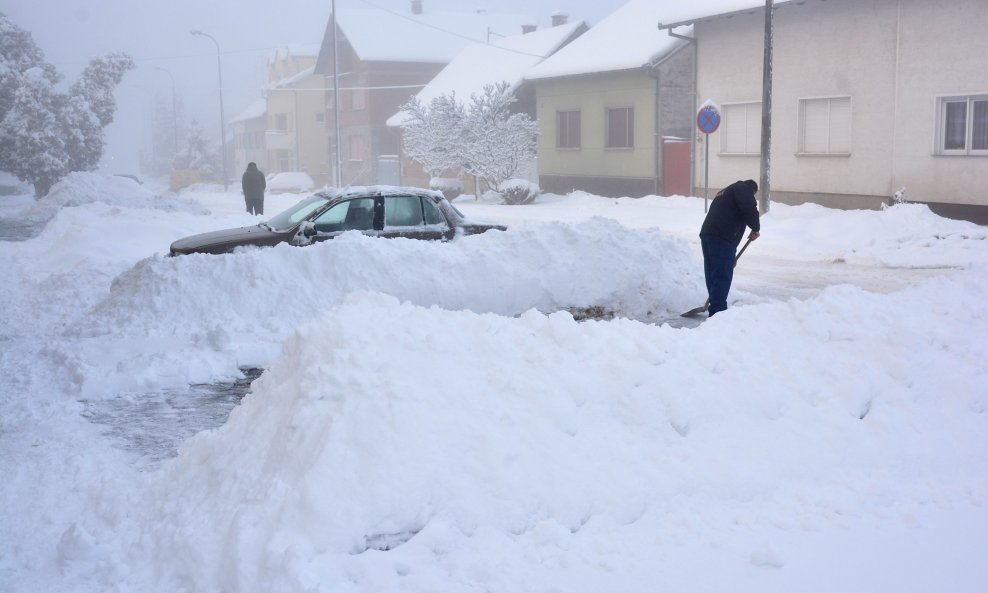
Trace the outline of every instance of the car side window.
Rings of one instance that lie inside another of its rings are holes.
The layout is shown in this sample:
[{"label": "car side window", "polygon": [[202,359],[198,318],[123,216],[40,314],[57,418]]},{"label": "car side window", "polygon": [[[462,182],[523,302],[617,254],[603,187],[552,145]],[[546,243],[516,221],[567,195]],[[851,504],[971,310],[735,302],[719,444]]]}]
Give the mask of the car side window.
[{"label": "car side window", "polygon": [[425,218],[425,224],[430,225],[441,224],[445,224],[445,219],[439,209],[431,200],[422,197],[422,202]]},{"label": "car side window", "polygon": [[419,196],[387,196],[385,199],[385,226],[396,227],[421,226],[423,223],[423,213],[421,200]]},{"label": "car side window", "polygon": [[317,232],[333,232],[351,230],[373,230],[374,212],[374,198],[360,198],[339,203],[331,208],[315,219],[314,223]]}]

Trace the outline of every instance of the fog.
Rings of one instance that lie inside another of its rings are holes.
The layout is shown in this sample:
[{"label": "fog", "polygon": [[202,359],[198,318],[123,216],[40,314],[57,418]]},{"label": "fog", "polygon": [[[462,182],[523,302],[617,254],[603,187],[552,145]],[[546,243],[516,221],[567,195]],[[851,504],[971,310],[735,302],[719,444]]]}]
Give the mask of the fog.
[{"label": "fog", "polygon": [[[222,58],[224,113],[228,122],[261,95],[266,60],[274,49],[286,47],[317,51],[331,11],[331,0],[283,0],[279,2],[174,0],[170,2],[134,2],[130,0],[56,0],[52,2],[30,2],[26,0],[0,0],[0,10],[29,33],[70,85],[92,57],[119,50],[133,56],[137,67],[126,75],[117,92],[118,109],[115,121],[107,130],[107,148],[100,168],[108,173],[138,172],[141,152],[149,152],[156,103],[172,101],[172,89],[188,117],[196,119],[218,145],[220,138],[217,44]],[[573,20],[583,20],[593,25],[624,4],[626,0],[424,0],[424,10],[468,11],[481,9],[530,15],[539,26],[548,26],[552,13],[562,10]],[[408,12],[411,0],[337,0],[337,8],[377,7]],[[216,39],[216,46],[206,37],[190,35],[191,30],[200,30]],[[423,28],[422,35],[440,35],[436,30]]]}]

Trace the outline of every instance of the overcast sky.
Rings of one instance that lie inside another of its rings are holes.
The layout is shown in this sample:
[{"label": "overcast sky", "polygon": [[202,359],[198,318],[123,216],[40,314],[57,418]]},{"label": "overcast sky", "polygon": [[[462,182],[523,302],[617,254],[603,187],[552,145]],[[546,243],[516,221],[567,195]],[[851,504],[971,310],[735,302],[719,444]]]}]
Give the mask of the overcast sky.
[{"label": "overcast sky", "polygon": [[[200,121],[207,133],[219,140],[219,107],[216,47],[208,38],[189,35],[194,28],[214,36],[221,49],[225,114],[228,121],[260,96],[266,59],[273,49],[287,46],[317,49],[331,11],[331,0],[53,0],[0,0],[0,10],[19,26],[30,32],[46,57],[71,83],[92,57],[114,51],[125,51],[135,59],[137,68],[126,75],[117,93],[119,114],[108,132],[109,143],[103,166],[109,172],[136,172],[140,150],[148,150],[155,97],[170,101],[173,78],[177,95],[190,114]],[[584,20],[593,25],[624,4],[627,0],[424,0],[424,10],[475,10],[481,8],[532,16],[540,27],[548,25],[553,12],[566,12],[572,20]],[[336,0],[339,9],[377,6],[393,10],[409,11],[410,0]]]}]

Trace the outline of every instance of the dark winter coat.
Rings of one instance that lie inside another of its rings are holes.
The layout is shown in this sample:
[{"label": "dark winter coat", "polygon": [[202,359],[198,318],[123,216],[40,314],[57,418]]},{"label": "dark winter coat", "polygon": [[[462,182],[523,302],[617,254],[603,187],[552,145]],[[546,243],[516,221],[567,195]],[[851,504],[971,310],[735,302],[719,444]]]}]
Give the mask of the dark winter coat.
[{"label": "dark winter coat", "polygon": [[754,231],[760,231],[760,225],[759,214],[753,188],[747,181],[737,181],[718,193],[713,200],[701,228],[700,236],[709,235],[719,237],[733,244],[736,248],[742,240],[746,227],[750,227]]},{"label": "dark winter coat", "polygon": [[250,163],[247,168],[242,177],[242,185],[243,193],[246,199],[263,199],[265,188],[266,190],[266,182],[264,174],[258,169],[255,163]]}]

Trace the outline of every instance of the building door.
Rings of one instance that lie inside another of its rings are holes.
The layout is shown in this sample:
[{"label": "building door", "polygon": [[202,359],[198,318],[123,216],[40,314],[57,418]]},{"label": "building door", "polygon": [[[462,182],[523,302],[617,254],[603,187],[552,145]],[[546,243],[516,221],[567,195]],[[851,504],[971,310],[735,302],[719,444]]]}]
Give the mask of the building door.
[{"label": "building door", "polygon": [[690,144],[688,140],[670,139],[664,139],[662,155],[663,167],[663,194],[667,196],[674,195],[689,196],[692,192],[690,185]]}]

